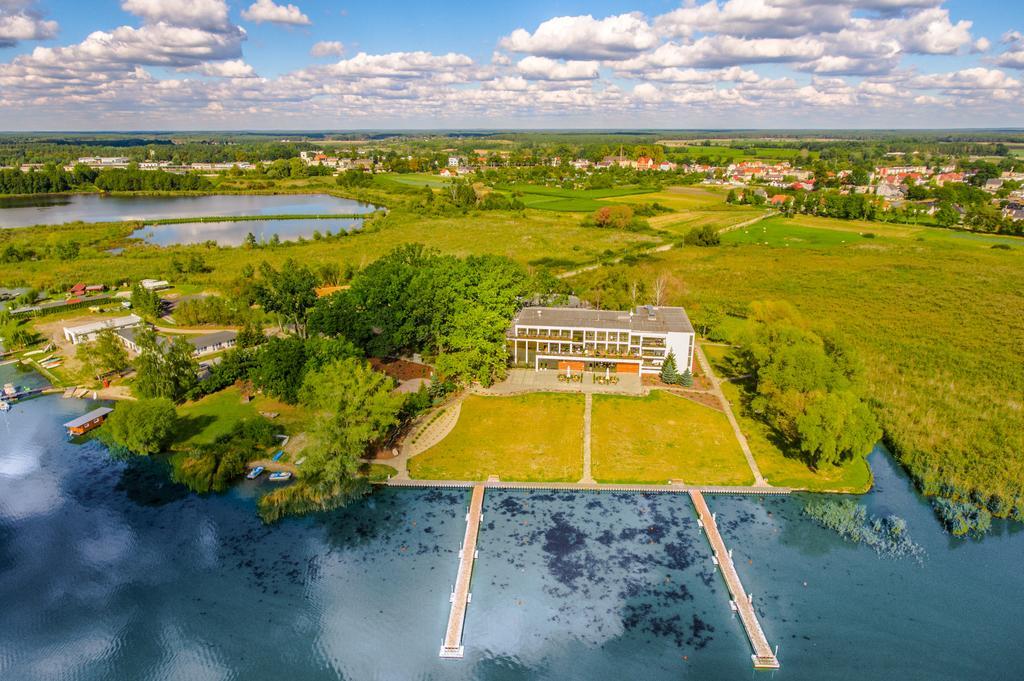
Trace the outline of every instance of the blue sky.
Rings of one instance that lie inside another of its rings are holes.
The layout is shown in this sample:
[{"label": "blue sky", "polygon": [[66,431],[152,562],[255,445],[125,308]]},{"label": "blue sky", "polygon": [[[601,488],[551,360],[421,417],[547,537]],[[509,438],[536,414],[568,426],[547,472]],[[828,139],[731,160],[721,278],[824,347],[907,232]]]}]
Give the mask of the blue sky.
[{"label": "blue sky", "polygon": [[547,127],[941,127],[1024,126],[1024,14],[1007,2],[951,0],[702,0],[631,2],[360,2],[249,0],[0,0],[0,129],[121,129]]}]

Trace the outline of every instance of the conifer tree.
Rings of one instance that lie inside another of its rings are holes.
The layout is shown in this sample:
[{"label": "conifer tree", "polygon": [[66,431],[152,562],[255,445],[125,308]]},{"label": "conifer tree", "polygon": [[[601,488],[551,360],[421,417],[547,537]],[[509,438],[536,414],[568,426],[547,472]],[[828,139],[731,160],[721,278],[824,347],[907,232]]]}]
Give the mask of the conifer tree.
[{"label": "conifer tree", "polygon": [[663,363],[661,368],[660,377],[663,382],[670,385],[679,383],[680,376],[677,370],[674,354],[670,351]]}]

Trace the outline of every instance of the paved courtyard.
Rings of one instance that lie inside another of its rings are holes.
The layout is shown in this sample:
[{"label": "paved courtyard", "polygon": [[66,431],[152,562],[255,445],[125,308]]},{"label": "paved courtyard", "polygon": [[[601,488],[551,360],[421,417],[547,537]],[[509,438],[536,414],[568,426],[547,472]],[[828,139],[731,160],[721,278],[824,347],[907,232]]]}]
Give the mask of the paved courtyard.
[{"label": "paved courtyard", "polygon": [[[565,377],[565,373],[553,370],[511,369],[507,379],[488,388],[477,388],[476,391],[485,394],[510,394],[534,391],[551,391],[640,395],[642,391],[642,383],[639,374],[610,374],[620,380],[617,384],[606,383],[602,384],[597,382],[596,378],[605,378],[605,372],[583,372],[582,382],[567,382],[559,380],[559,376]],[[573,375],[579,375],[577,371]]]}]

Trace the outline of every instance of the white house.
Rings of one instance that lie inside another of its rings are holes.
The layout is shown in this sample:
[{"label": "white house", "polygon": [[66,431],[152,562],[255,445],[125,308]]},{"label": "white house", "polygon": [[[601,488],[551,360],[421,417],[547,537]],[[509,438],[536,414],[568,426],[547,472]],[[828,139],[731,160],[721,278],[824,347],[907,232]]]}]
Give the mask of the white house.
[{"label": "white house", "polygon": [[657,374],[669,352],[673,353],[679,370],[692,369],[696,335],[684,309],[680,307],[659,307],[647,305],[628,312],[558,307],[526,307],[516,315],[506,335],[513,363],[532,365],[537,370],[544,368],[564,370],[594,371],[610,369],[622,373]]},{"label": "white house", "polygon": [[124,329],[136,326],[143,321],[139,316],[133,314],[123,317],[115,318],[93,322],[75,327],[64,327],[63,331],[65,339],[76,345],[81,343],[90,341],[95,339],[101,331],[108,329],[117,330]]}]

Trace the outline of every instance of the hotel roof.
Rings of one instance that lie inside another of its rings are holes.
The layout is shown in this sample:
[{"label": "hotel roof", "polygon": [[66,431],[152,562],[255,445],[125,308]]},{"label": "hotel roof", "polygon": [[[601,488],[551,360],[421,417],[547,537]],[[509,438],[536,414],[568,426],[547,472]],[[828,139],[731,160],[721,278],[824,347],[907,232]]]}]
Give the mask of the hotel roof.
[{"label": "hotel roof", "polygon": [[693,333],[693,327],[683,307],[670,307],[638,306],[631,316],[630,312],[560,307],[528,307],[521,309],[512,322],[512,326],[563,327],[594,329],[613,329],[649,333]]}]

